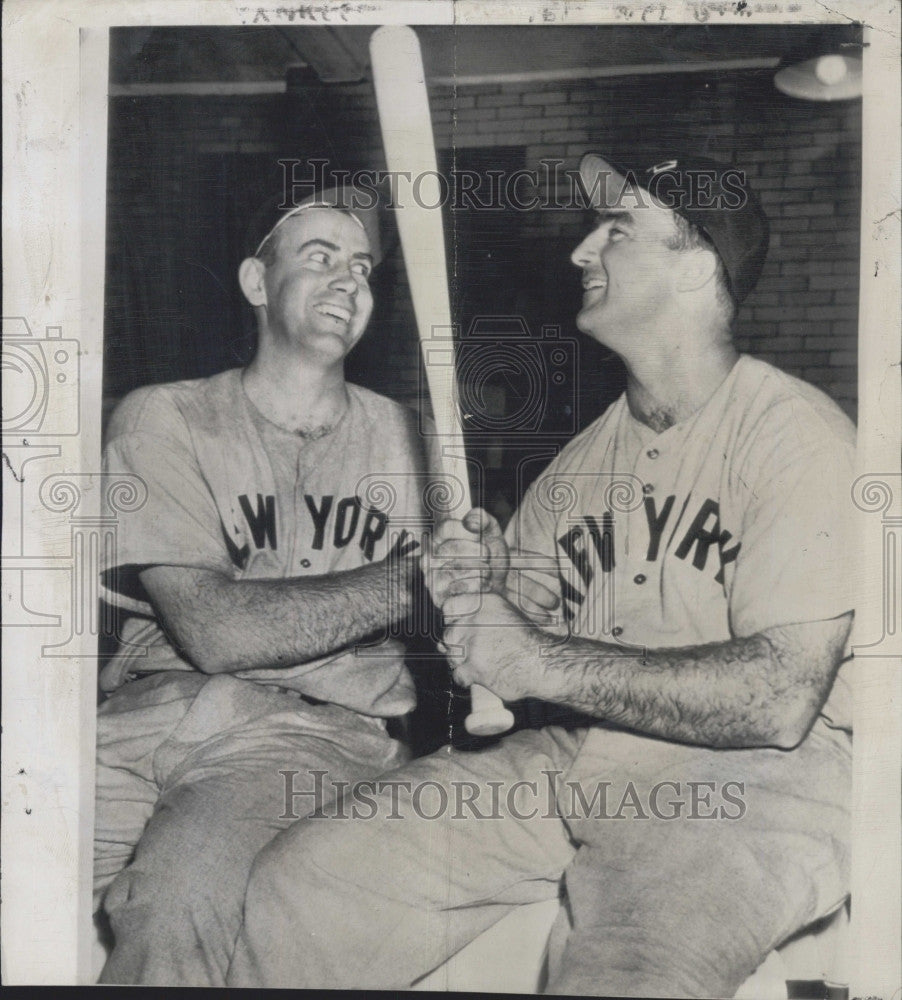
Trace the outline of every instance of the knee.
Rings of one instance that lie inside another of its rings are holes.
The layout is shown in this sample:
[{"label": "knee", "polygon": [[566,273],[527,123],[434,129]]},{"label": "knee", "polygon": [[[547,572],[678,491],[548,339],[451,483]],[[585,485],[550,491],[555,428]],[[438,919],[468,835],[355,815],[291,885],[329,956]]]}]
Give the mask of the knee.
[{"label": "knee", "polygon": [[[115,928],[125,921],[132,923],[137,920],[163,927],[182,923],[194,924],[202,913],[208,910],[225,911],[222,894],[208,878],[206,883],[189,875],[190,866],[173,868],[162,878],[158,869],[145,869],[138,861],[125,868],[111,883],[103,899],[102,908]],[[240,912],[240,898],[236,898],[233,909]]]},{"label": "knee", "polygon": [[246,894],[246,907],[250,902],[260,898],[270,898],[279,891],[280,886],[284,881],[284,869],[282,865],[282,856],[284,852],[277,847],[274,841],[259,852],[251,867]]},{"label": "knee", "polygon": [[250,918],[259,910],[289,909],[309,913],[315,920],[317,907],[310,901],[317,893],[328,894],[333,881],[322,865],[327,846],[327,838],[309,823],[301,821],[278,835],[258,853],[251,867],[245,898],[245,918]]},{"label": "knee", "polygon": [[316,858],[320,856],[322,839],[312,831],[306,829],[307,824],[301,821],[279,834],[259,851],[251,866],[248,892],[265,893],[271,897],[283,891],[290,891],[289,887],[297,883],[312,881],[317,869]]},{"label": "knee", "polygon": [[164,823],[159,815],[156,824],[146,832],[139,843],[131,863],[114,878],[106,892],[103,902],[104,909],[113,920],[127,912],[135,917],[139,912],[152,921],[158,915],[163,923],[170,923],[179,913],[190,923],[225,922],[238,919],[249,867],[253,856],[252,851],[237,849],[229,852],[226,837],[211,835],[207,844],[200,844],[197,829],[180,822]]}]

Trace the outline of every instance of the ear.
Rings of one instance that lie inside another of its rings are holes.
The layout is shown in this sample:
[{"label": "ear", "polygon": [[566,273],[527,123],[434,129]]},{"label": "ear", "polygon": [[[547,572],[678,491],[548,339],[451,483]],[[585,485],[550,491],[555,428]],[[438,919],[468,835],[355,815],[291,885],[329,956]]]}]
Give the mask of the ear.
[{"label": "ear", "polygon": [[718,259],[715,253],[704,247],[698,247],[682,251],[677,284],[678,291],[694,291],[704,286],[710,282],[712,286],[716,279]]},{"label": "ear", "polygon": [[266,268],[264,263],[255,257],[248,257],[242,261],[238,271],[239,284],[243,293],[250,304],[255,307],[260,306],[265,306],[267,302],[264,278]]}]

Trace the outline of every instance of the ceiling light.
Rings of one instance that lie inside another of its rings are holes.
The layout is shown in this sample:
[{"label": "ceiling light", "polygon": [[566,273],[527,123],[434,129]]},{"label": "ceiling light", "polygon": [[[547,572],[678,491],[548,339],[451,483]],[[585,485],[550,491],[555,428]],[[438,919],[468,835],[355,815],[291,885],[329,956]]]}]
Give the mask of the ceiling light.
[{"label": "ceiling light", "polygon": [[791,97],[820,101],[831,101],[858,98],[862,96],[862,63],[859,57],[836,54],[826,54],[779,70],[775,76],[774,83],[777,89]]}]

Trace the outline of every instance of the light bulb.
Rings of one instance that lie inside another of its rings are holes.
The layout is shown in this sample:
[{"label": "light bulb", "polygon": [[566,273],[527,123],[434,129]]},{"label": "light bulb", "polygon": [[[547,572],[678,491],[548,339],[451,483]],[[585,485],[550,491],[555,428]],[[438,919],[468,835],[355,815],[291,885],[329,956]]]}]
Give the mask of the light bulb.
[{"label": "light bulb", "polygon": [[833,86],[842,81],[847,76],[847,67],[844,57],[840,55],[827,55],[819,58],[816,63],[815,74],[818,80],[824,85]]}]

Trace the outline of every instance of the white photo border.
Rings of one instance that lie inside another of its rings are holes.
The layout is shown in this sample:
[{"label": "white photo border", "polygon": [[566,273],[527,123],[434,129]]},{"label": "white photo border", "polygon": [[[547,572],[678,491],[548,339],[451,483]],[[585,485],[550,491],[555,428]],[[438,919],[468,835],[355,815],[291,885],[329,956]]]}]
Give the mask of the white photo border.
[{"label": "white photo border", "polygon": [[829,7],[815,0],[740,3],[670,0],[647,4],[523,2],[499,5],[468,0],[355,0],[294,5],[290,0],[40,0],[9,0],[3,7],[3,317],[24,318],[34,338],[58,337],[78,348],[79,397],[59,436],[27,441],[4,436],[3,683],[2,843],[3,869],[2,980],[7,984],[86,984],[92,982],[90,900],[96,686],[95,638],[87,628],[55,652],[59,623],[28,609],[24,569],[40,567],[41,606],[63,608],[71,599],[69,565],[76,515],[86,537],[100,537],[100,396],[102,365],[109,27],[130,25],[431,24],[585,24],[700,23],[724,24],[865,23],[859,342],[859,519],[861,563],[853,569],[861,598],[853,638],[863,651],[855,692],[851,996],[902,996],[899,762],[902,758],[902,624],[898,618],[902,485],[899,462],[902,421],[899,364],[900,297],[900,41],[898,8],[887,2],[838,0]]}]

